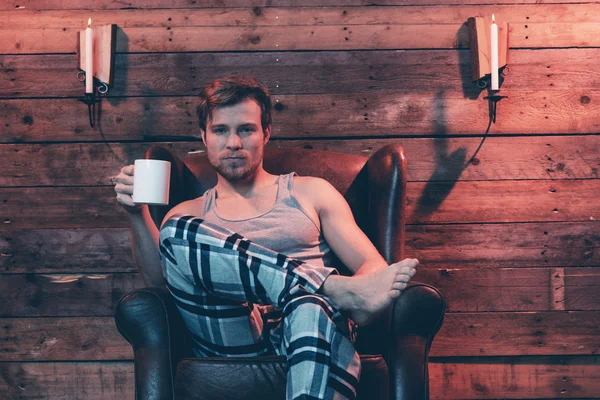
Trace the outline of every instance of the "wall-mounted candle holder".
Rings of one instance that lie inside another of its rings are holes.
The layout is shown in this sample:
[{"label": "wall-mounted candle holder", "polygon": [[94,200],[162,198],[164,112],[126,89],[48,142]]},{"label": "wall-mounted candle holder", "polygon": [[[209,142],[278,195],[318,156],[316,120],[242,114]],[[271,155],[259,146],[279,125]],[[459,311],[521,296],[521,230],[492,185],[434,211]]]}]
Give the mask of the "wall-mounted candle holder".
[{"label": "wall-mounted candle holder", "polygon": [[476,17],[472,17],[468,19],[468,25],[470,41],[470,49],[472,76],[472,80],[477,82],[478,87],[482,89],[487,87],[489,95],[483,98],[490,102],[490,115],[491,121],[496,122],[496,110],[497,102],[509,96],[502,96],[498,94],[503,81],[503,73],[507,65],[508,43],[508,24],[495,21],[493,15],[492,18]]},{"label": "wall-mounted candle holder", "polygon": [[[481,88],[480,80],[486,80],[486,85],[483,87],[491,87],[487,82],[491,79],[492,67],[491,69],[492,59],[491,30],[492,21],[491,18],[475,17],[468,18],[468,25],[470,41],[470,47],[472,74],[472,80],[477,81]],[[508,43],[508,28],[507,23],[496,22],[498,29],[497,41],[498,57],[498,68],[502,69],[507,65]]]},{"label": "wall-mounted candle holder", "polygon": [[[78,72],[77,76],[79,80],[86,83],[86,93],[84,98],[78,99],[88,105],[89,121],[92,128],[95,124],[96,106],[101,100],[101,94],[107,93],[113,81],[115,59],[116,41],[116,24],[102,25],[91,27],[91,19],[88,23],[88,29],[77,32],[77,38],[76,55]],[[88,49],[90,45],[87,41],[87,32],[91,32],[91,37],[92,59],[88,61]],[[89,66],[92,69],[90,77]],[[91,83],[85,81],[92,79]]]}]

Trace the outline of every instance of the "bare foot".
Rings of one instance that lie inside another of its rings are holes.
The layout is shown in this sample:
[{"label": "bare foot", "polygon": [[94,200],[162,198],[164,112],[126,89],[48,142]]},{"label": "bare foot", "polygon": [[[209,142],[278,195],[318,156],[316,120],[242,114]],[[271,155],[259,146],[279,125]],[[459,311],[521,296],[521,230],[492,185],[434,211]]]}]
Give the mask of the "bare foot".
[{"label": "bare foot", "polygon": [[406,287],[411,278],[416,274],[416,268],[420,262],[416,259],[406,259],[368,275],[361,275],[349,277],[336,275],[330,275],[322,286],[321,291],[338,305],[342,311],[346,311],[352,320],[359,325],[367,325],[371,322],[382,312],[390,306]]}]

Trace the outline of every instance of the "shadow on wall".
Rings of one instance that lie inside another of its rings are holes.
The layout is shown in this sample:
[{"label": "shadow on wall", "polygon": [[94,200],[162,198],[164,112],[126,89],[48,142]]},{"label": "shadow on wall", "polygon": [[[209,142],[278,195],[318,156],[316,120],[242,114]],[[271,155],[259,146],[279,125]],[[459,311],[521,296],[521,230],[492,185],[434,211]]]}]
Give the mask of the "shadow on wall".
[{"label": "shadow on wall", "polygon": [[[429,179],[417,203],[415,213],[415,219],[419,220],[426,217],[436,211],[451,191],[465,169],[470,165],[471,161],[475,162],[474,157],[483,144],[491,125],[491,119],[481,142],[474,154],[467,161],[467,151],[466,147],[460,147],[450,154],[447,133],[447,124],[444,103],[444,90],[436,94],[433,104],[433,114],[432,132],[440,137],[434,138],[435,158],[435,166],[433,174]],[[459,72],[461,79],[461,85],[464,98],[477,101],[484,90],[472,81],[472,73],[470,49],[464,49],[457,45]],[[468,26],[466,22],[457,31],[455,43],[460,44],[462,37],[468,37]]]},{"label": "shadow on wall", "polygon": [[127,101],[126,92],[127,94],[128,74],[129,62],[131,61],[128,53],[129,49],[129,38],[121,28],[117,27],[117,35],[119,54],[115,54],[115,67],[113,79],[113,86],[109,92],[114,96],[120,96],[118,97],[110,97],[106,98],[111,105],[115,107]]},{"label": "shadow on wall", "polygon": [[[459,73],[461,78],[463,97],[467,99],[474,100],[478,99],[484,89],[479,87],[476,83],[472,81],[471,55],[468,46],[467,49],[458,47],[457,49]],[[469,37],[468,26],[466,21],[459,29],[457,32],[457,36],[455,42],[459,47],[461,42],[460,38]]]},{"label": "shadow on wall", "polygon": [[120,48],[120,54],[115,54],[115,63],[113,79],[113,83],[108,91],[111,96],[103,97],[97,105],[97,127],[100,134],[101,138],[112,155],[117,160],[120,165],[125,165],[129,162],[118,155],[113,149],[107,139],[104,132],[102,122],[102,105],[106,100],[116,110],[120,104],[125,103],[128,98],[124,96],[127,92],[128,72],[129,55],[128,57],[129,39],[120,27],[117,26],[117,32],[116,37],[119,42],[117,48]]},{"label": "shadow on wall", "polygon": [[[449,142],[447,136],[442,136],[434,138],[433,143],[435,151],[435,164],[434,171],[424,188],[420,198],[418,200],[415,211],[415,219],[419,220],[435,212],[449,194],[461,175],[464,168],[466,156],[466,148],[461,147],[449,154]],[[444,90],[437,93],[433,102],[433,113],[432,130],[435,135],[446,135],[447,131],[444,101]]]}]

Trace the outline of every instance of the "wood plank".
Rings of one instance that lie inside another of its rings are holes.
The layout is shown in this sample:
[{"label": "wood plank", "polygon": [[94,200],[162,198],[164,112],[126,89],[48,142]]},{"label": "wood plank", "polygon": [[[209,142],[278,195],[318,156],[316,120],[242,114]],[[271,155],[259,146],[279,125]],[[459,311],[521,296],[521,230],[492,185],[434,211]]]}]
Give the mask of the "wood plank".
[{"label": "wood plank", "polygon": [[118,205],[113,187],[105,186],[106,187],[49,188],[0,189],[0,197],[4,206],[0,209],[0,220],[3,224],[3,231],[5,232],[17,229],[38,228],[66,228],[76,229],[87,226],[96,228],[119,227],[126,227],[128,223],[125,211]]},{"label": "wood plank", "polygon": [[[438,102],[449,93],[456,93],[473,100],[482,97],[480,89],[471,80],[469,50],[434,50],[388,51],[382,50],[347,52],[260,52],[117,54],[115,64],[115,83],[108,96],[120,98],[111,101],[122,103],[128,100],[121,96],[196,95],[208,81],[231,72],[242,72],[256,76],[270,88],[273,95],[290,94],[307,94],[405,91],[409,93],[436,93]],[[596,78],[599,68],[596,61],[600,55],[600,48],[571,48],[533,51],[527,50],[511,50],[510,55],[510,71],[502,86],[503,92],[511,98],[520,95],[523,90],[571,91],[575,88],[584,88],[588,91],[599,90],[600,82]],[[70,97],[83,95],[83,84],[77,80],[72,54],[46,55],[0,55],[0,77],[1,97]],[[487,118],[482,118],[483,127],[487,126]],[[443,114],[438,116],[438,121],[443,122]],[[499,111],[507,99],[499,104]]]},{"label": "wood plank", "polygon": [[0,237],[0,273],[87,273],[98,274],[109,273],[138,272],[133,260],[130,236],[130,229],[95,229],[48,229],[28,229],[10,232],[4,232]]},{"label": "wood plank", "polygon": [[430,361],[429,368],[431,399],[526,399],[593,398],[600,396],[600,357],[592,357],[543,357],[489,358],[481,357],[456,360],[450,359],[443,361]]},{"label": "wood plank", "polygon": [[[9,0],[0,4],[0,10],[10,10],[18,12],[29,10],[78,10],[82,9],[99,10],[126,9],[130,8],[137,9],[177,9],[182,8],[186,9],[203,8],[244,7],[273,7],[273,2],[268,0],[228,0],[227,2],[210,0],[170,0],[167,6],[163,0],[132,0],[128,1],[116,0],[78,0],[65,3],[58,0]],[[278,0],[276,7],[320,7],[335,6],[356,7],[362,9],[368,8],[363,6],[370,6],[374,5],[371,1],[361,0]],[[457,5],[456,0],[379,0],[376,5],[389,6],[407,6],[416,5],[420,6]],[[512,4],[538,4],[536,0],[466,0],[460,2],[460,6],[489,4],[493,5]],[[548,0],[543,3],[564,3],[570,5],[574,3],[595,3],[590,0]]]},{"label": "wood plank", "polygon": [[[600,219],[600,210],[596,205],[598,180],[524,181],[454,182],[409,182],[407,186],[407,224],[525,222],[573,222],[596,221]],[[56,187],[0,188],[0,198],[4,206],[0,209],[0,217],[5,231],[33,228],[79,228],[92,225],[96,228],[123,228],[128,227],[124,212],[116,202],[113,186],[96,187]]]},{"label": "wood plank", "polygon": [[[565,269],[565,288],[568,292],[568,295],[565,295],[565,305],[566,309],[588,310],[596,309],[600,304],[600,296],[598,296],[599,290],[597,289],[600,284],[600,278],[597,274],[595,268],[574,268],[572,269]],[[589,290],[595,287],[595,292]]]},{"label": "wood plank", "polygon": [[480,222],[588,221],[600,220],[600,209],[596,206],[597,202],[598,180],[527,181],[471,182],[436,182],[431,179],[429,183],[415,182],[407,184],[407,223],[411,224],[465,222],[471,223]]},{"label": "wood plank", "polygon": [[[87,109],[85,105],[76,99],[50,99],[4,100],[0,102],[0,114],[3,122],[0,126],[0,141],[7,143],[37,141],[71,141],[80,142],[102,140],[155,140],[162,137],[176,139],[199,140],[199,130],[194,108],[198,104],[193,97],[148,97],[144,98],[115,98],[103,99],[101,105],[101,114],[95,128],[90,127]],[[65,118],[54,118],[58,113]]]},{"label": "wood plank", "polygon": [[[598,357],[526,357],[508,358],[468,359],[429,362],[431,399],[476,399],[513,398],[517,399],[552,398],[593,398],[599,395],[600,370]],[[29,398],[37,398],[49,396],[54,399],[72,399],[73,397],[91,399],[121,399],[134,397],[134,377],[133,362],[102,362],[80,363],[55,362],[41,363],[33,362],[13,363],[0,363],[0,390],[12,397]]]},{"label": "wood plank", "polygon": [[[543,23],[517,23],[509,24],[509,34],[510,46],[515,48],[522,47],[532,48],[543,47],[564,47],[568,46],[579,47],[600,46],[600,24],[597,16],[595,22],[588,21],[575,23],[565,22]],[[595,14],[600,16],[600,13]]]},{"label": "wood plank", "polygon": [[554,311],[563,311],[566,309],[565,306],[565,272],[564,268],[553,268],[550,272],[551,280],[550,297],[550,303]]},{"label": "wood plank", "polygon": [[[463,24],[410,25],[354,25],[350,27],[336,26],[293,26],[207,27],[117,28],[116,51],[120,53],[135,52],[253,51],[321,50],[353,50],[431,48],[468,48],[469,39],[468,32]],[[6,30],[2,31],[3,39],[0,43],[0,54],[73,53],[76,48],[76,40],[72,40],[78,29],[72,28],[48,29],[30,29]]]},{"label": "wood plank", "polygon": [[471,224],[408,226],[406,230],[405,250],[408,257],[415,257],[428,266],[442,268],[511,267],[515,268],[524,267],[559,266],[563,267],[576,266],[599,266],[600,260],[600,227],[598,221],[589,221],[584,223],[536,223],[514,224]]},{"label": "wood plank", "polygon": [[[470,17],[488,17],[493,13],[498,21],[513,23],[554,23],[558,22],[585,23],[594,20],[594,15],[600,15],[600,5],[596,3],[584,4],[558,4],[540,3],[533,5],[524,4],[512,5],[489,4],[471,5],[423,5],[419,7],[369,5],[368,7],[282,7],[274,6],[233,8],[206,8],[194,9],[192,5],[184,9],[171,8],[149,9],[94,9],[93,14],[93,24],[102,25],[115,24],[123,28],[158,27],[235,26],[350,25],[399,24],[432,24],[463,23]],[[11,11],[0,12],[0,29],[84,29],[91,14],[89,10],[46,10],[42,11],[24,8],[15,12]]]},{"label": "wood plank", "polygon": [[[139,274],[73,275],[11,274],[3,275],[0,285],[0,317],[41,317],[112,316],[118,300],[131,290],[145,286]],[[415,281],[429,283],[441,291],[448,303],[448,312],[525,311],[551,311],[550,282],[551,268],[494,268],[480,269],[444,268],[432,269],[423,264],[417,274]],[[597,295],[600,285],[597,281],[600,274],[599,268],[578,268],[575,273],[566,268],[565,289],[565,309],[571,311],[600,311],[600,304],[596,301],[580,301]],[[570,278],[583,270],[592,283],[585,286],[572,285]]]},{"label": "wood plank", "polygon": [[41,363],[37,362],[25,363],[12,363],[0,363],[0,391],[11,399],[34,399],[49,398],[59,400],[86,399],[93,400],[112,400],[133,399],[135,395],[135,382],[133,362],[97,362],[87,363],[61,362]]},{"label": "wood plank", "polygon": [[3,338],[3,352],[0,356],[1,361],[100,361],[133,360],[133,354],[132,347],[118,331],[113,317],[77,317],[73,318],[2,318]]},{"label": "wood plank", "polygon": [[600,314],[596,312],[572,312],[488,313],[449,313],[445,316],[443,325],[433,341],[430,355],[434,357],[479,356],[568,355],[597,355],[600,351],[600,338],[597,334],[600,328]]},{"label": "wood plank", "polygon": [[[431,49],[464,49],[469,47],[469,36],[465,23],[395,24],[389,19],[380,24],[326,25],[297,25],[265,26],[260,25],[220,26],[178,26],[130,28],[117,26],[116,51],[121,53],[134,52],[256,51],[309,50],[313,51],[334,50]],[[508,42],[511,48],[540,48],[597,47],[600,43],[599,36],[600,30],[598,22],[538,23],[509,23]],[[46,28],[22,29],[2,30],[3,40],[0,44],[0,54],[73,53],[76,49],[76,43],[73,39],[79,28]]]},{"label": "wood plank", "polygon": [[548,269],[510,268],[498,268],[464,269],[450,264],[446,268],[428,269],[424,263],[414,279],[419,282],[425,282],[437,288],[443,295],[447,303],[447,312],[519,311],[551,311],[551,304],[549,294],[550,281]]},{"label": "wood plank", "polygon": [[2,300],[0,307],[0,317],[36,317],[47,316],[54,317],[77,316],[112,316],[117,303],[121,297],[132,290],[146,286],[140,274],[128,274],[76,275],[49,275],[33,274],[7,275],[1,284],[3,292],[0,296]]},{"label": "wood plank", "polygon": [[[535,269],[523,268],[492,268],[472,269],[454,268],[448,265],[448,268],[430,269],[424,268],[420,269],[415,279],[432,285],[441,291],[448,303],[448,310],[453,312],[462,311],[549,311],[554,309],[553,296],[549,294],[552,288],[551,278],[553,269],[539,268]],[[600,270],[596,268],[582,268],[565,268],[565,310],[582,311],[590,311],[599,309],[600,305],[597,294],[600,289]],[[585,278],[586,285],[580,285],[576,284],[578,278]]]},{"label": "wood plank", "polygon": [[[428,225],[422,226],[411,225],[407,227],[405,248],[408,256],[417,258],[429,268],[441,268],[457,266],[463,268],[496,267],[551,267],[600,266],[600,229],[597,220],[578,223],[469,224]],[[89,229],[32,229],[9,231],[0,236],[0,274],[25,273],[60,273],[64,274],[137,272],[132,256],[129,228]]]},{"label": "wood plank", "polygon": [[[382,92],[366,92],[341,94],[291,95],[272,95],[273,138],[319,139],[358,136],[369,138],[392,135],[414,136],[421,135],[483,135],[488,127],[488,106],[484,100],[469,99],[458,93],[410,93],[401,91],[396,93]],[[150,141],[189,140],[198,142],[200,133],[196,114],[197,98],[187,97],[110,98],[102,100],[99,124],[94,128],[90,128],[86,106],[76,99],[17,99],[0,101],[0,143],[139,140]],[[533,134],[556,135],[564,133],[595,134],[600,131],[600,123],[596,117],[600,100],[600,91],[578,89],[570,92],[560,91],[521,92],[503,100],[498,106],[496,123],[490,127],[489,133],[496,135]],[[518,175],[529,176],[529,171],[521,171]],[[498,167],[501,171],[515,164]],[[485,153],[488,146],[484,145],[481,151]],[[512,137],[508,140],[526,140]],[[366,150],[376,145],[368,144]],[[542,139],[528,138],[535,142]],[[474,169],[472,165],[465,173]]]},{"label": "wood plank", "polygon": [[[370,7],[363,12],[364,7],[306,8],[255,8],[186,10],[145,10],[142,14],[136,10],[104,11],[93,20],[98,24],[116,24],[118,28],[117,52],[173,51],[291,50],[296,49],[309,50],[411,48],[468,48],[469,40],[464,24],[469,17],[497,14],[498,20],[509,24],[510,47],[544,47],[597,46],[598,27],[593,18],[596,5],[584,12],[583,4],[575,5],[556,5],[520,8],[513,6],[469,6],[459,9],[447,6],[410,8],[402,7]],[[5,39],[0,46],[0,54],[62,53],[75,51],[72,35],[85,27],[89,11],[70,11],[61,19],[56,12],[14,11],[0,12],[6,22],[0,24]]]},{"label": "wood plank", "polygon": [[[479,138],[417,139],[413,138],[399,139],[340,140],[272,140],[268,146],[277,148],[298,147],[320,149],[369,156],[381,147],[392,143],[402,145],[409,158],[408,181],[449,180],[470,181],[474,180],[555,179],[599,179],[600,159],[600,136],[559,136],[554,137],[488,137],[479,151],[474,162],[467,164],[483,140]],[[144,158],[144,152],[152,144],[124,142],[107,145],[103,143],[0,145],[0,159],[5,160],[0,186],[63,186],[112,185],[111,178],[119,173],[121,166],[132,164],[136,158]],[[168,149],[183,160],[189,153],[206,149],[201,142],[151,143]]]},{"label": "wood plank", "polygon": [[[600,339],[597,334],[600,314],[596,311],[590,312],[542,312],[520,313],[448,313],[445,317],[444,324],[434,340],[430,355],[434,357],[547,355],[597,355],[600,348]],[[41,318],[3,318],[2,323],[4,335],[3,352],[0,356],[0,361],[86,361],[133,360],[132,347],[117,330],[113,317]]]}]

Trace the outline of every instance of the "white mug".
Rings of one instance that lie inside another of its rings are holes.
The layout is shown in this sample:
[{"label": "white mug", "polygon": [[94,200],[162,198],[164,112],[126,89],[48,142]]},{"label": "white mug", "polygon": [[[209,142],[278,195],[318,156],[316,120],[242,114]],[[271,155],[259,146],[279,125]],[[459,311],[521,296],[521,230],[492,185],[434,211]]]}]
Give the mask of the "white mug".
[{"label": "white mug", "polygon": [[170,174],[171,170],[171,164],[169,161],[146,159],[135,159],[133,194],[132,199],[135,204],[164,205],[169,204]]}]

